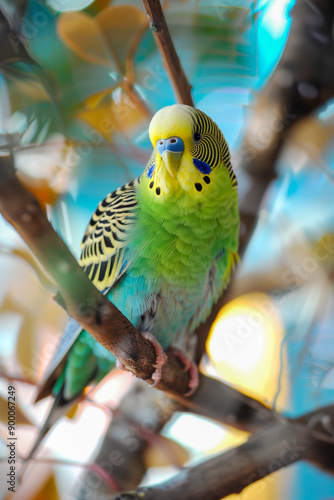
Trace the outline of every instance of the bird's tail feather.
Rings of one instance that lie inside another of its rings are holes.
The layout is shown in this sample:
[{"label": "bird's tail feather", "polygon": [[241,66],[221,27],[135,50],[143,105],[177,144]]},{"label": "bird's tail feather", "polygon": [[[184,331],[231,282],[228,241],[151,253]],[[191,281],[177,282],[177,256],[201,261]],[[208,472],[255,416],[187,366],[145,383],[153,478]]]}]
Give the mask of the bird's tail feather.
[{"label": "bird's tail feather", "polygon": [[29,461],[31,461],[36,453],[42,441],[48,432],[61,416],[63,416],[68,410],[79,399],[80,395],[70,401],[66,401],[63,397],[63,387],[55,397],[52,405],[45,421],[43,424],[33,445],[27,456],[22,461],[20,469],[18,473],[18,481],[20,482],[26,470]]}]

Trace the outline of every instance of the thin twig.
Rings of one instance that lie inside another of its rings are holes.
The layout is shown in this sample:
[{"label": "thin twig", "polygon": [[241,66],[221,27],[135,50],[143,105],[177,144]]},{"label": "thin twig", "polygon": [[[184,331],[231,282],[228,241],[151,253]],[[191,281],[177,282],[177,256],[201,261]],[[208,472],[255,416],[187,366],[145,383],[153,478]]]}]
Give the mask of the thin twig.
[{"label": "thin twig", "polygon": [[191,87],[187,79],[181,64],[168,28],[162,8],[159,0],[142,0],[146,12],[148,17],[151,28],[164,62],[165,68],[168,74],[178,100],[180,103],[195,106],[191,95]]}]

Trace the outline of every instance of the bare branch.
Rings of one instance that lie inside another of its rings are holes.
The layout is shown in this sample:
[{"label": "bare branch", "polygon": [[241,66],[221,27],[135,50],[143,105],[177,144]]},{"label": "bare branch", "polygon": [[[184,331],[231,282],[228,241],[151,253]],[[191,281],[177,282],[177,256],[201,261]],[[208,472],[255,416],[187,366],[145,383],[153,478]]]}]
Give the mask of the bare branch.
[{"label": "bare branch", "polygon": [[229,495],[239,493],[247,486],[287,466],[304,459],[308,460],[332,473],[334,472],[333,456],[334,446],[334,405],[314,412],[293,421],[282,418],[273,425],[265,426],[262,431],[255,434],[244,444],[219,455],[192,468],[185,468],[178,474],[168,481],[155,486],[117,494],[112,500],[170,500],[219,500]]},{"label": "bare branch", "polygon": [[165,18],[161,5],[159,0],[143,0],[143,4],[149,20],[150,26],[152,30],[163,59],[165,67],[179,102],[186,105],[194,106],[193,100],[191,94],[191,87],[188,82],[173,43]]},{"label": "bare branch", "polygon": [[200,381],[199,386],[194,394],[188,398],[183,398],[173,394],[173,399],[177,400],[182,406],[190,411],[216,420],[222,423],[244,431],[253,433],[259,430],[265,425],[269,424],[276,421],[280,418],[275,412],[263,404],[220,381],[200,374]]}]

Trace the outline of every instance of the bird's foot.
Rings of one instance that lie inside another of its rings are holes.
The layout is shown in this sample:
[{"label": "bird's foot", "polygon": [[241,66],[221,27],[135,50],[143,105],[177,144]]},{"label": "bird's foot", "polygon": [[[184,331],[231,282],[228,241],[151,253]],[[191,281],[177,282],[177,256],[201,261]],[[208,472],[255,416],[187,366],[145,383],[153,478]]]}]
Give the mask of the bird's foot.
[{"label": "bird's foot", "polygon": [[153,346],[155,350],[156,356],[156,361],[154,365],[155,370],[151,377],[154,382],[152,385],[153,388],[155,386],[160,382],[161,378],[162,367],[164,366],[168,358],[161,345],[157,340],[154,335],[149,332],[140,332]]},{"label": "bird's foot", "polygon": [[199,380],[198,369],[197,365],[194,362],[185,352],[175,347],[171,347],[167,352],[177,357],[184,366],[184,372],[189,371],[190,381],[189,379],[189,391],[183,395],[188,397],[192,395],[195,391],[199,384]]},{"label": "bird's foot", "polygon": [[[154,335],[149,332],[140,332],[153,346],[156,354],[156,361],[154,365],[155,370],[151,377],[154,382],[152,385],[153,388],[155,386],[160,382],[161,378],[162,367],[164,366],[168,358],[161,345],[154,336]],[[118,358],[116,361],[116,366],[118,369],[128,371],[128,370]]]}]

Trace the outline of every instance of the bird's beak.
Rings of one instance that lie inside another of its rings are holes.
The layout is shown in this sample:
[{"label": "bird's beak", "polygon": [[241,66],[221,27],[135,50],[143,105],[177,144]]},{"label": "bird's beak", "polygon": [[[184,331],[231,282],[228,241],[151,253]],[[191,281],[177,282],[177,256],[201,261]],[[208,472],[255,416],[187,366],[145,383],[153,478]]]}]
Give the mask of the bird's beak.
[{"label": "bird's beak", "polygon": [[167,170],[171,176],[171,177],[175,177],[178,168],[183,154],[183,152],[174,152],[166,150],[167,151],[164,151],[162,155],[162,159]]},{"label": "bird's beak", "polygon": [[157,142],[157,149],[162,159],[165,166],[171,177],[175,177],[178,168],[184,151],[184,145],[182,139],[175,137],[171,137],[167,139],[159,139]]}]

